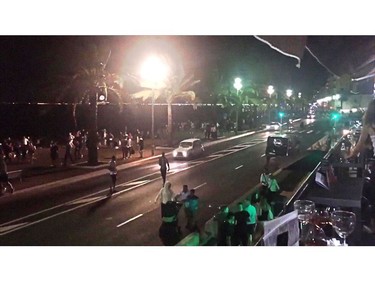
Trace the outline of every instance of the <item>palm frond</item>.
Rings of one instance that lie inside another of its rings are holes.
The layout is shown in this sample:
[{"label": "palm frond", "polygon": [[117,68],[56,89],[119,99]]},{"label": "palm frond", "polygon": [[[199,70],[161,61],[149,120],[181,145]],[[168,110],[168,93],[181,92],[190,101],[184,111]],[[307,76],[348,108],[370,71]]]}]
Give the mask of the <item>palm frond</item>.
[{"label": "palm frond", "polygon": [[148,99],[152,99],[153,95],[155,100],[161,95],[161,91],[159,90],[151,90],[148,89],[144,90],[131,94],[130,95],[132,99],[142,99],[142,101],[144,101]]}]

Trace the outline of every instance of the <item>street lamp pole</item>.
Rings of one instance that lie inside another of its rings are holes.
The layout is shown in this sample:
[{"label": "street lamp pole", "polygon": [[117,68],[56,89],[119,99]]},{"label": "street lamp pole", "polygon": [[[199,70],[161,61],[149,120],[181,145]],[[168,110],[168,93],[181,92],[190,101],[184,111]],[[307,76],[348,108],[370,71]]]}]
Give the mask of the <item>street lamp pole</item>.
[{"label": "street lamp pole", "polygon": [[153,157],[155,153],[155,147],[154,130],[154,126],[155,122],[154,117],[154,112],[155,94],[155,90],[153,86],[152,91],[152,101],[151,112],[152,116],[151,133],[151,138],[152,142],[151,147],[151,153]]},{"label": "street lamp pole", "polygon": [[[239,96],[239,91],[240,91],[242,87],[241,78],[235,78],[234,88],[238,91],[237,92],[238,101],[240,101]],[[236,122],[235,133],[237,136],[239,125],[238,126],[239,109],[240,105],[238,104],[235,106],[237,107],[236,110]]]},{"label": "street lamp pole", "polygon": [[156,56],[152,56],[154,57],[149,57],[147,61],[143,64],[143,68],[141,70],[141,74],[143,79],[151,84],[152,95],[151,114],[151,149],[152,157],[155,153],[155,109],[154,111],[155,103],[155,90],[161,87],[162,82],[164,81],[166,77],[168,72],[168,68],[166,64],[164,64],[160,58]]},{"label": "street lamp pole", "polygon": [[267,93],[269,94],[269,99],[270,97],[269,102],[269,122],[271,122],[271,99],[272,95],[274,92],[274,87],[271,85],[269,85],[267,89]]}]

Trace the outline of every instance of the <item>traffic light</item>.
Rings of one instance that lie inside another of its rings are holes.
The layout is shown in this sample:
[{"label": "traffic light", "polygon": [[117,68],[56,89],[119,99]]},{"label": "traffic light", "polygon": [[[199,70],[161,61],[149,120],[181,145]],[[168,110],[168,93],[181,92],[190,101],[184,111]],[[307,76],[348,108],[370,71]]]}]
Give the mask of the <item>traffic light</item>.
[{"label": "traffic light", "polygon": [[335,121],[339,120],[340,116],[341,116],[340,113],[335,112],[331,114],[331,120]]},{"label": "traffic light", "polygon": [[281,118],[286,114],[284,112],[279,112],[279,117]]}]

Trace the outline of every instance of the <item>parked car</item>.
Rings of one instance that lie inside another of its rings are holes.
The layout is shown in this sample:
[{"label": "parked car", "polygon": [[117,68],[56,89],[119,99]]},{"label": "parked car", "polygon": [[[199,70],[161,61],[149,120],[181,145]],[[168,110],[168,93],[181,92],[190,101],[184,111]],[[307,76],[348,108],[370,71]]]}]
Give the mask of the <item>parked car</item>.
[{"label": "parked car", "polygon": [[269,130],[279,130],[281,127],[282,126],[281,123],[277,122],[271,122],[271,123],[266,125],[266,129]]},{"label": "parked car", "polygon": [[193,139],[188,139],[181,141],[179,145],[172,153],[174,159],[188,159],[202,155],[204,151],[204,147],[202,144],[201,140],[196,138],[191,138]]}]

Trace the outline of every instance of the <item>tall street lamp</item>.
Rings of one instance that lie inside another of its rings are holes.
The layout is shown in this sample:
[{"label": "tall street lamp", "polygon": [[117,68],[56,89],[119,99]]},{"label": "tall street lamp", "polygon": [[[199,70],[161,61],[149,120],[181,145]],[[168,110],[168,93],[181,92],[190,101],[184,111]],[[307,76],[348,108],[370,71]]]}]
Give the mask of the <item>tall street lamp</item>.
[{"label": "tall street lamp", "polygon": [[267,89],[267,94],[268,92],[270,100],[269,103],[269,122],[271,122],[271,99],[272,95],[275,91],[273,86],[271,85],[269,85]]},{"label": "tall street lamp", "polygon": [[286,92],[286,96],[289,98],[292,96],[293,92],[291,89],[287,89]]},{"label": "tall street lamp", "polygon": [[[242,82],[241,78],[235,78],[235,81],[233,85],[236,90],[237,90],[237,94],[238,100],[240,103],[239,92],[242,88]],[[238,102],[236,110],[236,123],[235,134],[237,134],[238,130],[238,121],[239,109],[240,105]]]},{"label": "tall street lamp", "polygon": [[156,89],[160,88],[168,73],[168,68],[159,57],[155,56],[151,56],[145,61],[142,66],[141,73],[142,79],[146,80],[146,82],[151,83],[152,95],[152,102],[151,113],[152,117],[151,124],[151,133],[152,147],[151,151],[153,156],[155,154],[154,131],[155,131],[154,124],[155,124],[154,115],[155,91]]}]

